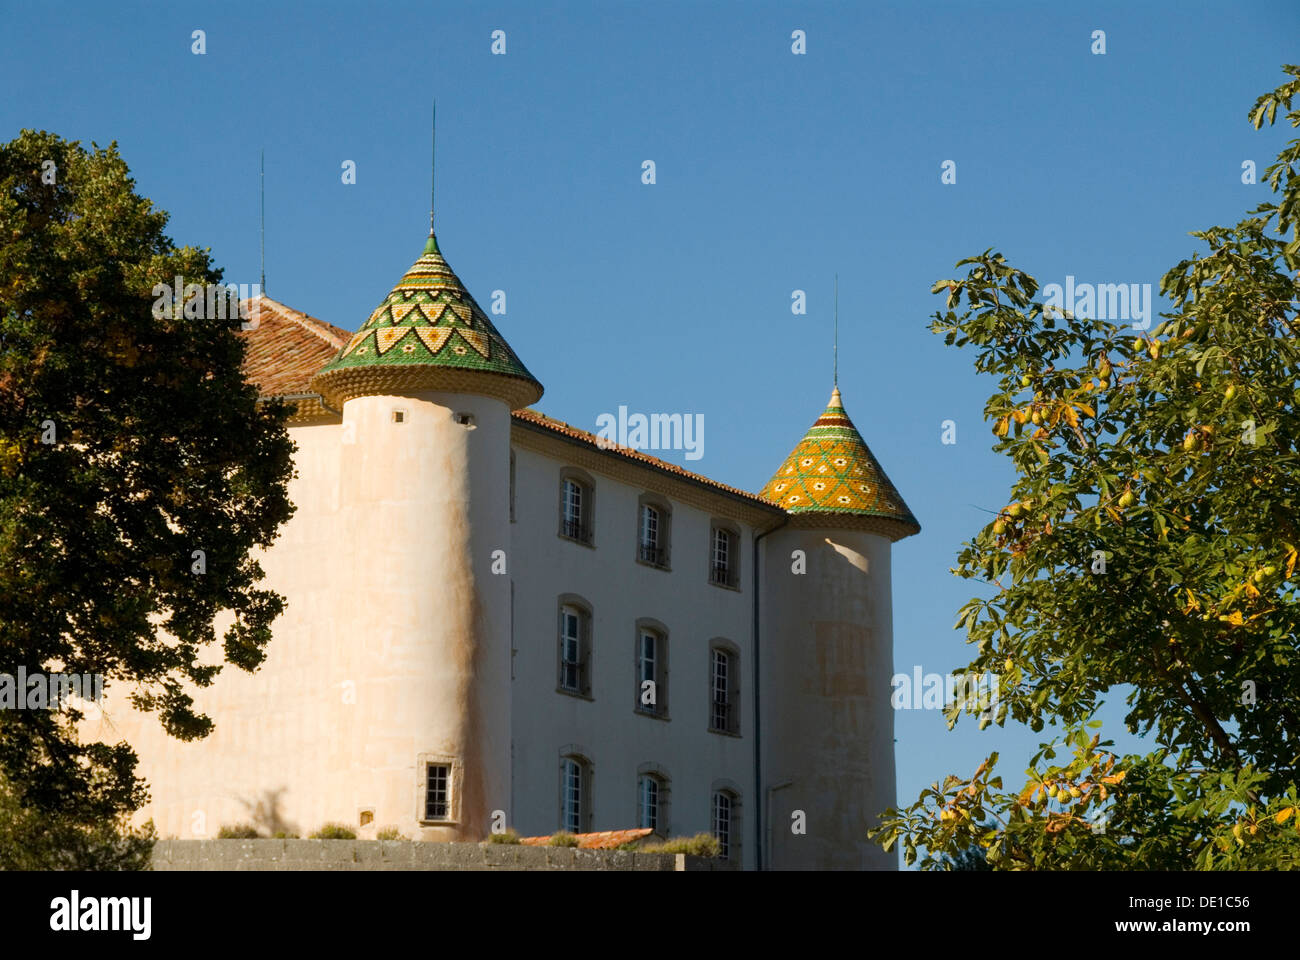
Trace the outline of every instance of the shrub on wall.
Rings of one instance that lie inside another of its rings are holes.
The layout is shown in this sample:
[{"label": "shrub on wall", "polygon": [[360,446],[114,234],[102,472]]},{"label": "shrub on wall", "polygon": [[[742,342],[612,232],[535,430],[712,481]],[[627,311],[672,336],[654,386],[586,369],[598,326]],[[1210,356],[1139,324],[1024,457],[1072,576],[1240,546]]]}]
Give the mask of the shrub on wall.
[{"label": "shrub on wall", "polygon": [[349,827],[340,823],[327,823],[314,833],[310,834],[308,838],[315,839],[356,839],[356,833]]},{"label": "shrub on wall", "polygon": [[217,836],[218,839],[256,839],[260,836],[255,826],[247,822],[220,826]]},{"label": "shrub on wall", "polygon": [[659,844],[651,845],[640,848],[640,852],[649,853],[684,854],[703,857],[717,857],[721,854],[720,844],[717,838],[707,833],[699,833],[692,837],[683,837],[673,838]]}]

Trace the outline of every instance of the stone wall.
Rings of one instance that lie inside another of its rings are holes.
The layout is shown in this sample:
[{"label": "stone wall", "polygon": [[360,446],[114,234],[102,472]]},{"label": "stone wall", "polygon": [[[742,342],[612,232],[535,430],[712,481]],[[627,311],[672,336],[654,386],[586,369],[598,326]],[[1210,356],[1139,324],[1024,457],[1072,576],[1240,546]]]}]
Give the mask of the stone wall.
[{"label": "stone wall", "polygon": [[451,871],[485,870],[730,871],[735,867],[722,860],[677,854],[657,854],[612,850],[587,850],[505,844],[351,840],[259,839],[255,840],[159,840],[153,850],[152,869],[156,871],[231,870],[434,870]]}]

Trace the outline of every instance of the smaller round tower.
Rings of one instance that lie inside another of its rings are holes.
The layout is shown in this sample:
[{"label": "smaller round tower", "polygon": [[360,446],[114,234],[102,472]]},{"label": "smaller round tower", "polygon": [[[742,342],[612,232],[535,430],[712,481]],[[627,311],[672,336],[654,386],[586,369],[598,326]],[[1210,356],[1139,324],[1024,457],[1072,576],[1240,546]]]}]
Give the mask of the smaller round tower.
[{"label": "smaller round tower", "polygon": [[[896,803],[891,679],[893,674],[890,554],[892,543],[921,529],[845,411],[836,386],[827,407],[761,492],[786,510],[791,519],[763,542],[765,605],[761,632],[762,766],[764,816],[769,826],[764,865],[774,869],[895,869],[897,859],[866,839],[867,830],[878,824],[877,815]],[[797,811],[802,811],[803,833],[796,832]]]},{"label": "smaller round tower", "polygon": [[342,792],[374,811],[375,826],[396,825],[427,840],[481,840],[489,831],[492,810],[510,815],[510,581],[509,472],[511,411],[535,402],[543,391],[448,265],[432,232],[423,252],[350,341],[312,380],[312,388],[342,413],[337,523],[343,541],[334,545],[335,581],[347,585],[329,645],[349,662],[343,671],[355,678],[356,718],[349,741],[323,760],[336,766]]}]

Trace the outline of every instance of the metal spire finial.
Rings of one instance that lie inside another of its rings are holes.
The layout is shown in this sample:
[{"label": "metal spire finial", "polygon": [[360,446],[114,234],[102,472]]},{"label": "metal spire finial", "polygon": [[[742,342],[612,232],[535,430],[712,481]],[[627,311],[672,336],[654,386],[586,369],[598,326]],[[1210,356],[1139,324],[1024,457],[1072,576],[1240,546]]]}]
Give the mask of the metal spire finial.
[{"label": "metal spire finial", "polygon": [[834,298],[834,334],[833,357],[833,386],[838,387],[838,274],[835,275]]},{"label": "metal spire finial", "polygon": [[264,146],[261,150],[260,171],[260,244],[261,278],[260,289],[264,295],[266,290],[265,267],[265,197],[264,174]]}]

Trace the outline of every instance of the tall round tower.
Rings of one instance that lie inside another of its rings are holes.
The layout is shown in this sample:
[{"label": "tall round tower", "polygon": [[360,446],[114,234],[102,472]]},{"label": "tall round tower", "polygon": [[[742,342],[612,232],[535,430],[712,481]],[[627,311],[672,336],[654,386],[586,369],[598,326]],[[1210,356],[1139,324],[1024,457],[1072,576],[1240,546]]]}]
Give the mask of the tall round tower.
[{"label": "tall round tower", "polygon": [[510,412],[536,401],[543,391],[445,261],[432,232],[423,253],[337,356],[314,377],[311,387],[342,413],[338,518],[342,541],[323,562],[338,564],[337,582],[350,584],[338,630],[349,631],[358,719],[347,764],[374,804],[374,823],[414,826],[421,838],[431,840],[481,839],[489,830],[492,810],[510,812],[510,545],[509,504]]},{"label": "tall round tower", "polygon": [[761,492],[787,510],[791,520],[764,541],[764,613],[761,633],[762,781],[767,828],[765,865],[777,869],[894,869],[897,859],[865,838],[880,813],[896,803],[891,682],[893,673],[890,556],[892,542],[919,532],[919,525],[846,414],[836,386],[827,407]]}]

